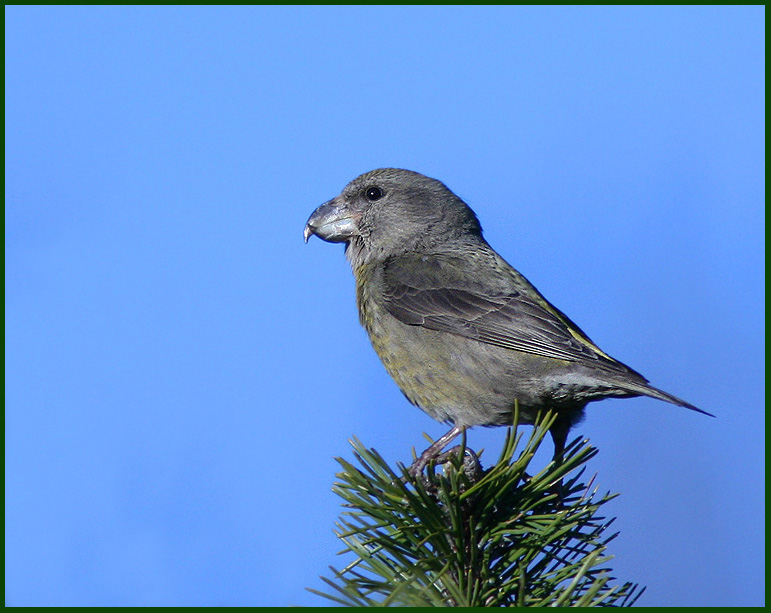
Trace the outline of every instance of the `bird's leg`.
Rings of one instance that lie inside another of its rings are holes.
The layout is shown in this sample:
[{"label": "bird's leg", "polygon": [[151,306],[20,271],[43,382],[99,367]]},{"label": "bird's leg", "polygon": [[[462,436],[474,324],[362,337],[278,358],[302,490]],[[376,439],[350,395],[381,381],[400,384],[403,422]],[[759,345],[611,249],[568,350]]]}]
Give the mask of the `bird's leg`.
[{"label": "bird's leg", "polygon": [[448,444],[465,430],[466,426],[461,426],[455,425],[451,430],[437,440],[423,452],[417,460],[412,464],[408,470],[411,476],[416,477],[423,472],[423,470],[431,460],[435,458],[444,448]]},{"label": "bird's leg", "polygon": [[570,429],[570,421],[557,419],[550,429],[549,431],[553,440],[554,446],[553,462],[558,463],[562,461],[567,439],[568,433]]},{"label": "bird's leg", "polygon": [[[562,462],[568,434],[571,426],[570,421],[566,420],[562,420],[558,418],[549,431],[553,440],[554,448],[553,463],[558,464]],[[559,508],[563,508],[562,478],[552,485],[553,491],[557,496],[557,503]]]}]

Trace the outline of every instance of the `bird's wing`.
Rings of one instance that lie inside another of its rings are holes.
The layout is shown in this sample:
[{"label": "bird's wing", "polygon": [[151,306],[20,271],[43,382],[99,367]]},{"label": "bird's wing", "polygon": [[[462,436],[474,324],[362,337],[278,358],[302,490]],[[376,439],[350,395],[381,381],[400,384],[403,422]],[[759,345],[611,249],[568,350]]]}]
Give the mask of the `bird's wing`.
[{"label": "bird's wing", "polygon": [[589,363],[614,371],[635,372],[601,351],[573,322],[551,304],[521,275],[502,260],[489,254],[461,257],[414,254],[395,257],[385,263],[383,271],[385,306],[389,313],[406,324],[454,334],[504,348],[561,360]]}]

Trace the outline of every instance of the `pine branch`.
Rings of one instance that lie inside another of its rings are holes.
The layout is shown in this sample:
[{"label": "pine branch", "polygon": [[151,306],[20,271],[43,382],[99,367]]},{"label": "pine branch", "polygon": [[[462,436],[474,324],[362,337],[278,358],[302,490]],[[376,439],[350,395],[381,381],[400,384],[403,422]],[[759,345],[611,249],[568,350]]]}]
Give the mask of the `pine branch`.
[{"label": "pine branch", "polygon": [[432,463],[421,477],[413,478],[401,464],[395,472],[374,449],[368,449],[357,439],[351,440],[359,467],[338,457],[342,469],[332,490],[344,499],[345,510],[338,521],[336,533],[346,546],[342,553],[353,554],[354,559],[340,571],[332,568],[333,578],[322,577],[330,591],[309,590],[338,603],[353,606],[630,606],[643,592],[636,584],[613,585],[606,547],[618,533],[605,536],[612,522],[599,515],[599,509],[616,495],[597,496],[597,487],[581,482],[585,464],[597,451],[579,438],[566,448],[561,464],[552,462],[531,478],[526,471],[555,417],[547,413],[537,425],[518,454],[523,437],[516,426],[509,429],[498,463],[483,472],[475,453],[463,444],[449,452],[441,471]]}]

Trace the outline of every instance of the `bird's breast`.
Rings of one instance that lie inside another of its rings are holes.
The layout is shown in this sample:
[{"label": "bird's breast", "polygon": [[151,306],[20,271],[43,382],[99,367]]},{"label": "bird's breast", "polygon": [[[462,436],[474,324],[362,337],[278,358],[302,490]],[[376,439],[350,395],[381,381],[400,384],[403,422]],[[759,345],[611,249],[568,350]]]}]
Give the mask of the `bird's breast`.
[{"label": "bird's breast", "polygon": [[[389,313],[382,298],[382,282],[377,269],[364,267],[355,271],[358,309],[361,323],[366,330],[373,347],[384,366],[409,401],[436,419],[463,425],[509,423],[514,399],[520,395],[513,392],[512,385],[522,375],[510,361],[508,351],[455,335],[436,331],[417,325],[405,324]],[[539,401],[524,394],[519,398],[524,405],[531,406]]]}]

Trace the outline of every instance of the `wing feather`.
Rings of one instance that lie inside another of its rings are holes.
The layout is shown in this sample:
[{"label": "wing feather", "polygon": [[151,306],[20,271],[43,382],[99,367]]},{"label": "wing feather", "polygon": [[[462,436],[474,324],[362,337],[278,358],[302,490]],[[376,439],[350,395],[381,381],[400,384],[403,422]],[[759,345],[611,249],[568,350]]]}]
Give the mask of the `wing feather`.
[{"label": "wing feather", "polygon": [[417,255],[394,258],[386,262],[383,273],[385,306],[389,313],[406,324],[458,335],[503,348],[560,360],[591,363],[615,370],[632,371],[603,353],[575,324],[549,303],[525,278],[499,259],[503,266],[477,268],[476,261],[458,257]]}]

